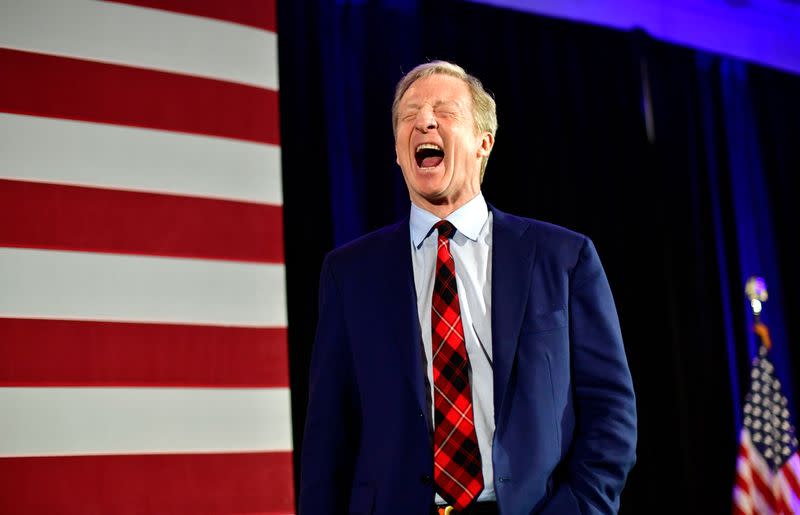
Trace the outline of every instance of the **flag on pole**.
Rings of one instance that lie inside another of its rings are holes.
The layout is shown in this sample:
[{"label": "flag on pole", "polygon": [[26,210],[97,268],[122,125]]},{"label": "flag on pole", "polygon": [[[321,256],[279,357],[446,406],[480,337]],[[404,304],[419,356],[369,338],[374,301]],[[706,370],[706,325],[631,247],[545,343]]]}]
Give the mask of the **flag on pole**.
[{"label": "flag on pole", "polygon": [[768,356],[771,343],[767,327],[758,320],[755,325],[755,331],[760,340],[758,356],[753,359],[750,374],[750,387],[745,400],[743,425],[740,434],[735,483],[733,494],[733,515],[784,515],[800,513],[800,458],[797,453],[798,441],[791,420],[787,399],[783,393],[781,384],[774,374],[775,369]]}]

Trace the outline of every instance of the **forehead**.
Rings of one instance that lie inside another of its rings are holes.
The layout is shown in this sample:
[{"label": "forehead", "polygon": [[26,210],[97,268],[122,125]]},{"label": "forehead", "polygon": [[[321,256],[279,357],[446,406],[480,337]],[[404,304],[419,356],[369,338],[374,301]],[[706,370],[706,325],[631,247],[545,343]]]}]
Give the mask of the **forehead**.
[{"label": "forehead", "polygon": [[448,75],[440,74],[434,74],[434,75],[416,80],[411,85],[402,97],[400,103],[404,105],[426,103],[434,104],[438,103],[451,102],[466,106],[471,103],[471,95],[468,85],[462,79]]}]

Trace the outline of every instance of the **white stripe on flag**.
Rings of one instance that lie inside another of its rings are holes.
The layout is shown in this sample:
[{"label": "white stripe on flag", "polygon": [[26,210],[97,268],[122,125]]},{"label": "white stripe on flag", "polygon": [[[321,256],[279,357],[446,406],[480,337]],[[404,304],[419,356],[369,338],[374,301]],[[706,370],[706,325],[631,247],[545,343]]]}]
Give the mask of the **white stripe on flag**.
[{"label": "white stripe on flag", "polygon": [[241,326],[286,326],[285,283],[285,267],[281,264],[258,264],[208,260],[6,248],[0,248],[0,316],[6,317],[207,324]]},{"label": "white stripe on flag", "polygon": [[282,201],[280,147],[237,140],[93,123],[0,113],[0,177],[45,182],[205,197],[280,205]]},{"label": "white stripe on flag", "polygon": [[0,456],[27,456],[204,452],[283,451],[292,449],[289,390],[285,388],[255,389],[101,388],[0,388]]},{"label": "white stripe on flag", "polygon": [[734,498],[734,504],[740,509],[742,513],[749,515],[752,514],[753,508],[753,504],[752,500],[748,494],[739,488],[735,488],[733,496]]},{"label": "white stripe on flag", "polygon": [[160,70],[212,78],[278,90],[277,37],[275,33],[233,23],[194,16],[113,3],[82,0],[27,0],[21,1],[0,2],[0,46],[22,50]]}]

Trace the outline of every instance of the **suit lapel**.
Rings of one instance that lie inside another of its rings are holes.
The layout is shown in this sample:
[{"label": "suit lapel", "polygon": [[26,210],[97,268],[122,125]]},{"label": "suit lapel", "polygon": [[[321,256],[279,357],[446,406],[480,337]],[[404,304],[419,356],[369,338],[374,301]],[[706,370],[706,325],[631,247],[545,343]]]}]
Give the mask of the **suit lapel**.
[{"label": "suit lapel", "polygon": [[398,368],[404,371],[410,387],[421,409],[428,410],[424,389],[425,385],[423,359],[423,349],[418,316],[416,291],[414,283],[409,222],[407,217],[402,221],[391,227],[387,235],[388,239],[383,258],[387,273],[378,280],[383,299],[373,299],[387,306],[392,306],[395,312],[387,315],[386,330],[398,356]]},{"label": "suit lapel", "polygon": [[[492,255],[492,340],[494,372],[494,404],[496,421],[501,409],[516,353],[519,333],[525,308],[531,288],[531,277],[536,250],[535,240],[530,225],[526,221],[506,214],[490,205],[493,216]],[[394,306],[396,312],[386,317],[390,322],[386,327],[398,358],[398,368],[404,371],[407,381],[421,409],[426,413],[429,408],[426,401],[422,343],[417,308],[416,290],[414,284],[408,217],[389,229],[383,255],[387,272],[376,289],[383,297],[374,300],[388,306]]]},{"label": "suit lapel", "polygon": [[491,308],[492,342],[494,370],[494,391],[495,421],[499,419],[516,352],[523,315],[531,288],[531,277],[536,250],[536,246],[532,229],[526,221],[506,214],[490,206],[493,216],[492,253],[492,303]]}]

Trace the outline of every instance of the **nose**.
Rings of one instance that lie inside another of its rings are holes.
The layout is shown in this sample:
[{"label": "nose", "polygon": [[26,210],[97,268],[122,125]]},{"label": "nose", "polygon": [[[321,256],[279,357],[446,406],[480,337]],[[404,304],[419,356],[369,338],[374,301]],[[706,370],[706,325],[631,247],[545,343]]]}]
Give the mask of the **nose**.
[{"label": "nose", "polygon": [[424,133],[437,128],[438,124],[435,116],[432,109],[428,108],[424,108],[419,110],[416,121],[416,129]]}]

